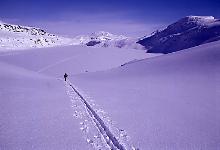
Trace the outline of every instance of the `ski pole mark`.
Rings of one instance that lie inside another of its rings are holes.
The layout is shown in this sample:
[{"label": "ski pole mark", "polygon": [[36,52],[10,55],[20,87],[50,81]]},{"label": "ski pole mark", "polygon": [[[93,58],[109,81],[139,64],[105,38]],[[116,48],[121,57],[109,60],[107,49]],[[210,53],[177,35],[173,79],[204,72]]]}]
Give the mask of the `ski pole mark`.
[{"label": "ski pole mark", "polygon": [[99,132],[92,119],[88,114],[86,111],[85,105],[83,105],[83,104],[78,96],[66,82],[64,82],[67,89],[67,96],[68,94],[70,98],[72,103],[72,107],[74,111],[73,116],[75,118],[79,120],[80,124],[80,130],[82,131],[83,135],[83,136],[87,142],[89,144],[96,150],[108,150],[110,149],[100,132]]},{"label": "ski pole mark", "polygon": [[[73,116],[79,119],[80,117],[81,121],[80,123],[81,127],[80,130],[83,132],[86,137],[86,141],[90,144],[96,149],[100,150],[100,149],[125,150],[137,150],[129,141],[129,137],[126,132],[125,130],[116,127],[115,123],[107,116],[107,113],[100,109],[95,108],[97,105],[94,104],[94,100],[93,100],[88,96],[81,91],[79,93],[79,90],[68,81],[69,82],[64,82],[66,86],[67,89],[68,87],[67,93],[70,97],[72,102],[72,107],[75,111]],[[84,109],[81,108],[84,107]]]},{"label": "ski pole mark", "polygon": [[85,105],[90,115],[93,119],[97,126],[100,131],[104,137],[105,137],[106,141],[111,148],[114,149],[115,149],[114,147],[118,148],[120,150],[125,150],[125,149],[118,141],[115,137],[110,131],[101,118],[96,113],[87,102],[84,98],[72,85],[73,84],[69,84],[75,92],[80,98]]}]

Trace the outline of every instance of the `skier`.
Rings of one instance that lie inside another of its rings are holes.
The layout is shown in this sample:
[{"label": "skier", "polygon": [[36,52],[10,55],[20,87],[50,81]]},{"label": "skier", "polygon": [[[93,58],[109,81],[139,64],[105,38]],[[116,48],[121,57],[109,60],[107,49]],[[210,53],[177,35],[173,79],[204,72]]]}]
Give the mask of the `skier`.
[{"label": "skier", "polygon": [[64,75],[65,82],[68,76],[66,72]]}]

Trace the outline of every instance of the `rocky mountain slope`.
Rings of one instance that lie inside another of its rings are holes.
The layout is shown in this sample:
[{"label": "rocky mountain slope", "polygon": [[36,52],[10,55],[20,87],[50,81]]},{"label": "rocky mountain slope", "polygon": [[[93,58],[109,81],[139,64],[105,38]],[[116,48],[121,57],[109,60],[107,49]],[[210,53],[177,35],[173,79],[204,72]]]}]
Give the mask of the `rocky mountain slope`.
[{"label": "rocky mountain slope", "polygon": [[113,47],[122,48],[142,49],[145,48],[141,45],[136,43],[136,39],[129,38],[125,36],[120,35],[116,35],[106,32],[103,31],[95,32],[89,35],[86,35],[78,36],[74,38],[70,38],[59,36],[52,34],[46,32],[45,30],[33,27],[29,27],[17,25],[8,24],[3,22],[0,22],[0,49],[3,50],[27,49],[32,48],[36,48],[51,47],[55,46],[76,45],[83,45],[87,46],[104,47],[108,47],[115,48]]},{"label": "rocky mountain slope", "polygon": [[88,35],[83,35],[77,36],[73,38],[69,38],[48,33],[44,30],[37,28],[33,27],[29,27],[17,25],[8,24],[0,21],[0,51],[9,50],[26,49],[58,46],[73,45],[82,45],[92,47],[118,48],[139,49],[146,49],[148,53],[169,53],[174,52],[207,43],[219,40],[220,38],[220,20],[215,18],[211,16],[187,16],[170,25],[166,28],[162,30],[158,30],[154,32],[150,35],[139,39],[135,39],[121,35],[112,34],[108,32],[102,31],[92,33]]},{"label": "rocky mountain slope", "polygon": [[142,45],[147,49],[149,53],[169,53],[177,51],[196,46],[206,43],[219,40],[220,38],[220,20],[215,18],[211,16],[187,16],[172,24],[167,27],[166,29],[159,31],[154,32],[151,36],[144,37],[137,42],[138,43]]},{"label": "rocky mountain slope", "polygon": [[33,27],[29,27],[17,25],[8,24],[6,23],[0,22],[0,49],[22,49],[33,48],[50,47],[62,45],[66,45],[73,44],[74,42],[74,40],[72,39],[54,35],[54,34],[47,33],[47,32],[41,29]]}]

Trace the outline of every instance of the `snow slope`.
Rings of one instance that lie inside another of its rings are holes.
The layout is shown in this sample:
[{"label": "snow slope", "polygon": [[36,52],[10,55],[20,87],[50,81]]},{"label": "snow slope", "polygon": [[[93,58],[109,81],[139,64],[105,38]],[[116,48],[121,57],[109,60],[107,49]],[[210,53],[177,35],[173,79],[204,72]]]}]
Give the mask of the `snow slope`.
[{"label": "snow slope", "polygon": [[[111,149],[108,147],[125,147],[130,150],[132,147],[149,150],[162,150],[166,149],[173,150],[192,150],[196,149],[213,150],[219,149],[220,127],[220,104],[218,99],[219,95],[218,91],[219,87],[220,42],[219,41],[174,53],[146,59],[150,55],[141,50],[96,48],[92,49],[84,46],[74,46],[46,48],[34,50],[23,50],[4,53],[0,53],[0,138],[0,149],[12,150],[21,149],[83,149]],[[69,81],[64,84],[60,79],[66,71],[69,75]],[[90,105],[91,109],[86,105],[85,101]]]},{"label": "snow slope", "polygon": [[[92,49],[84,46],[69,46],[65,47],[59,47],[23,50],[0,53],[0,110],[0,149],[8,150],[27,149],[75,149],[79,150],[92,149],[110,149],[103,138],[104,133],[100,132],[85,108],[79,101],[77,96],[70,86],[60,81],[60,77],[66,72],[70,75],[72,74],[85,73],[85,71],[92,72],[109,69],[120,66],[120,65],[133,60],[146,58],[151,56],[142,51],[125,49],[114,49],[96,48]],[[95,111],[98,111],[101,119],[105,120],[105,125],[115,131],[108,132],[108,136],[112,134],[120,139],[119,141],[125,146],[128,142],[127,135],[124,130],[120,130],[114,126],[103,110],[97,107],[94,109],[95,103],[90,103]]]},{"label": "snow slope", "polygon": [[168,26],[166,29],[159,31],[154,32],[151,36],[144,37],[140,39],[137,43],[141,44],[142,45],[147,49],[149,53],[169,53],[177,51],[196,46],[206,43],[219,40],[220,38],[220,21],[211,16],[187,16]]},{"label": "snow slope", "polygon": [[220,63],[220,42],[218,41],[182,51],[132,63],[111,70],[73,76],[71,78],[72,83],[76,85],[88,95],[94,99],[103,109],[107,111],[112,118],[122,127],[126,130],[133,140],[135,145],[141,149],[150,150],[162,150],[166,149],[171,150],[196,150],[200,149],[209,150],[215,150],[220,149],[219,139],[220,139],[220,109],[219,95],[220,71],[219,67]]},{"label": "snow slope", "polygon": [[116,67],[133,60],[140,59],[157,56],[158,55],[152,54],[147,54],[141,50],[123,49],[113,48],[109,49],[103,48],[90,48],[83,46],[67,46],[65,47],[58,47],[48,48],[33,50],[14,52],[8,53],[0,53],[0,60],[12,64],[31,70],[38,72],[47,74],[55,76],[59,76],[66,72],[69,74],[74,74],[104,70],[109,69]]},{"label": "snow slope", "polygon": [[76,130],[80,127],[71,116],[72,112],[68,96],[65,93],[63,83],[55,79],[40,75],[34,72],[1,62],[0,63],[0,112],[0,150],[16,150],[20,149],[24,150],[33,149],[42,149],[47,150],[54,149],[89,149],[89,148],[84,139],[80,130]]}]

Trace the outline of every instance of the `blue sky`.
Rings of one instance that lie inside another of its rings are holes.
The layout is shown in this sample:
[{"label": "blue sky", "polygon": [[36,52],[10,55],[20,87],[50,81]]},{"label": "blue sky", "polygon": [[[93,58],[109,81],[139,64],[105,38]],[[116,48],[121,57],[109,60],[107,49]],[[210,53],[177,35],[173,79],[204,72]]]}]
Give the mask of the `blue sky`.
[{"label": "blue sky", "polygon": [[45,28],[51,32],[68,35],[84,34],[99,30],[105,30],[119,34],[124,34],[138,36],[148,33],[158,28],[162,28],[178,19],[188,15],[211,15],[217,18],[220,18],[220,3],[216,0],[172,0],[168,1],[162,0],[94,0],[50,0],[52,1],[44,0],[2,0],[0,7],[1,20],[11,23],[17,23],[19,24],[37,26]]}]

